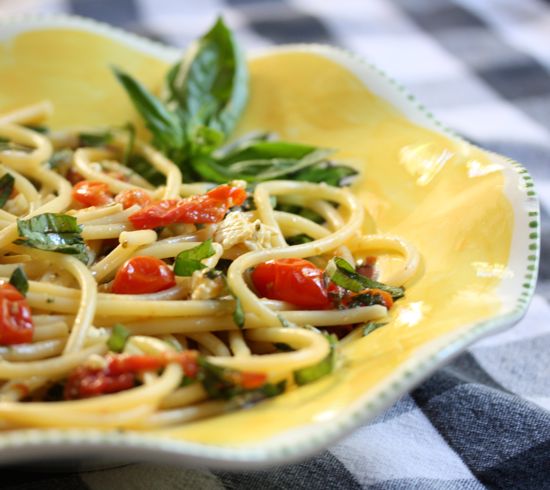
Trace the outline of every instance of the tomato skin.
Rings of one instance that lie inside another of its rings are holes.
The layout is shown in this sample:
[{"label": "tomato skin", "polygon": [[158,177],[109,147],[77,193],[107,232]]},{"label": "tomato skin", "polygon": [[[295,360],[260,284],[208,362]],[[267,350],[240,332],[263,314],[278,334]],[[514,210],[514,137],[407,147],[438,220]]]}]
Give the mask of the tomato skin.
[{"label": "tomato skin", "polygon": [[267,376],[265,373],[247,372],[240,372],[235,375],[234,383],[246,390],[250,390],[257,389],[261,387],[265,384],[267,380]]},{"label": "tomato skin", "polygon": [[163,200],[145,207],[128,217],[135,229],[151,229],[176,223],[199,224],[217,223],[222,221],[230,207],[242,204],[246,198],[246,190],[226,185],[221,185],[204,194],[176,200]]},{"label": "tomato skin", "polygon": [[121,391],[135,387],[135,373],[112,374],[105,370],[97,368],[92,368],[85,366],[79,366],[68,376],[64,389],[64,398],[68,400],[87,398]]},{"label": "tomato skin", "polygon": [[158,258],[147,256],[137,256],[127,260],[117,272],[112,285],[112,292],[116,294],[143,294],[159,292],[174,286],[176,283],[174,273],[167,264]]},{"label": "tomato skin", "polygon": [[4,283],[0,285],[0,345],[12,345],[32,342],[34,327],[30,308],[24,296],[12,285],[8,283]]},{"label": "tomato skin", "polygon": [[84,180],[77,183],[73,186],[72,195],[73,199],[86,207],[99,206],[109,204],[114,201],[106,183],[97,181],[90,181]]},{"label": "tomato skin", "polygon": [[150,205],[153,201],[149,194],[145,191],[141,189],[131,189],[125,190],[119,193],[115,198],[115,202],[122,204],[124,209],[126,209],[134,205],[139,205],[137,206],[144,207]]},{"label": "tomato skin", "polygon": [[65,384],[64,396],[66,400],[85,398],[122,391],[132,388],[136,385],[136,374],[140,372],[157,370],[171,363],[177,363],[181,365],[185,375],[193,379],[197,377],[198,369],[198,354],[195,350],[176,353],[169,353],[157,356],[149,355],[115,355],[107,357],[107,365],[103,368],[80,366],[69,375]]},{"label": "tomato skin", "polygon": [[368,288],[356,293],[348,292],[344,298],[342,302],[343,306],[349,307],[349,305],[353,300],[354,297],[359,295],[368,294],[374,296],[380,296],[384,305],[388,310],[392,307],[394,302],[391,294],[386,291],[376,288]]},{"label": "tomato skin", "polygon": [[252,281],[259,295],[271,299],[285,301],[305,309],[327,309],[333,307],[324,282],[323,271],[310,262],[304,259],[288,258],[268,261],[257,266],[252,273]]}]

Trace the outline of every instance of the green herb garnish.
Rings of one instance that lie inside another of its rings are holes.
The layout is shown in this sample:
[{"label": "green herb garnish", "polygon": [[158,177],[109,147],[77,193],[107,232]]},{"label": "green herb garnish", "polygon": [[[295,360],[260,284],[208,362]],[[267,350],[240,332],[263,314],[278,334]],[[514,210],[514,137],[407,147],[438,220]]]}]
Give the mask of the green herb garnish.
[{"label": "green herb garnish", "polygon": [[50,213],[46,213],[24,220],[18,219],[17,223],[20,239],[16,243],[42,250],[74,255],[86,264],[88,260],[87,247],[81,235],[82,228],[78,225],[75,217],[63,214]]},{"label": "green herb garnish", "polygon": [[79,142],[78,146],[85,147],[99,147],[106,146],[112,142],[113,138],[113,133],[109,131],[100,132],[88,133],[84,132],[79,134]]},{"label": "green herb garnish", "polygon": [[115,324],[112,330],[111,336],[108,338],[107,345],[110,351],[119,353],[123,351],[127,341],[131,334],[131,332],[125,328],[122,324]]},{"label": "green herb garnish", "polygon": [[0,209],[5,205],[13,191],[15,180],[11,174],[7,173],[0,178]]},{"label": "green herb garnish", "polygon": [[360,327],[360,328],[364,329],[362,330],[363,336],[367,336],[368,335],[379,328],[386,325],[388,323],[371,321],[366,323]]},{"label": "green herb garnish", "polygon": [[241,299],[234,295],[235,299],[235,309],[232,316],[233,316],[233,320],[234,322],[240,329],[244,328],[245,320],[245,314],[240,300]]},{"label": "green herb garnish", "polygon": [[294,245],[298,245],[308,243],[313,241],[313,238],[306,234],[302,233],[303,234],[299,234],[291,236],[286,238],[287,243],[292,246]]},{"label": "green herb garnish", "polygon": [[329,354],[321,361],[314,365],[303,368],[294,372],[294,380],[299,386],[311,383],[331,373],[334,368],[336,360],[336,347],[338,340],[334,334],[326,335],[324,335],[330,347]]},{"label": "green herb garnish", "polygon": [[360,292],[366,289],[379,289],[390,293],[393,299],[397,299],[404,296],[404,288],[389,286],[371,279],[356,272],[352,265],[342,258],[336,257],[329,262],[324,272],[331,281],[347,290],[354,292]]},{"label": "green herb garnish", "polygon": [[9,282],[12,285],[24,296],[27,294],[29,287],[28,279],[22,267],[18,266],[13,272],[10,277]]},{"label": "green herb garnish", "polygon": [[195,271],[203,269],[207,267],[201,262],[202,260],[212,256],[216,253],[211,241],[213,240],[209,239],[193,248],[180,252],[176,257],[174,265],[174,273],[179,276],[183,276],[187,277],[192,275]]}]

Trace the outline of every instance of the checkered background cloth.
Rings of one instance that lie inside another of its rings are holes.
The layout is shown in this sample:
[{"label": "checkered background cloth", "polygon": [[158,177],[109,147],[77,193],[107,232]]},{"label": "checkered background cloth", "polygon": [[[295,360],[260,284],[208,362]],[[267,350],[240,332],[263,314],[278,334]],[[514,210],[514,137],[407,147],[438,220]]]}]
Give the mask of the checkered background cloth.
[{"label": "checkered background cloth", "polygon": [[512,329],[482,341],[403,398],[374,421],[357,429],[352,435],[308,461],[267,471],[234,473],[143,464],[76,474],[39,473],[19,468],[2,469],[0,487],[11,489],[63,489],[74,488],[161,489],[177,488],[238,489],[274,488],[311,489],[413,489],[550,488],[550,261],[550,216],[550,1],[535,0],[324,0],[215,0],[187,1],[179,0],[0,0],[0,16],[24,13],[70,13],[91,17],[182,48],[206,30],[221,11],[246,49],[278,43],[317,42],[343,46],[367,58],[407,86],[441,120],[468,139],[524,163],[535,178],[542,203],[542,259],[537,294],[525,319]]}]

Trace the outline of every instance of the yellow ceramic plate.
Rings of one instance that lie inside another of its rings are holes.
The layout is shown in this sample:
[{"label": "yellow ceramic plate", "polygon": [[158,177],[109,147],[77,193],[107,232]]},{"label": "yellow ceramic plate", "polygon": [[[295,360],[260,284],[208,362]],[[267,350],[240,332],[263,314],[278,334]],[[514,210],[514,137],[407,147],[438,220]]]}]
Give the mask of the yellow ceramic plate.
[{"label": "yellow ceramic plate", "polygon": [[[523,316],[534,288],[538,258],[538,206],[530,176],[519,164],[469,145],[445,129],[402,88],[365,61],[332,47],[299,45],[271,49],[250,59],[251,98],[238,132],[260,129],[278,132],[282,138],[339,149],[337,156],[360,168],[363,174],[354,187],[382,231],[400,234],[418,247],[423,257],[423,274],[392,311],[392,323],[344,349],[345,367],[322,380],[246,410],[160,432],[141,433],[70,430],[30,430],[0,433],[0,462],[17,462],[48,458],[102,457],[129,460],[142,459],[204,464],[235,468],[277,464],[313,454],[381,411],[478,338],[514,324]],[[137,118],[121,88],[116,83],[108,67],[116,63],[156,90],[168,65],[177,59],[180,52],[80,18],[26,19],[4,23],[0,31],[0,111],[46,98],[55,102],[54,128],[69,125],[120,124]],[[385,267],[392,268],[392,259],[387,259]]]}]

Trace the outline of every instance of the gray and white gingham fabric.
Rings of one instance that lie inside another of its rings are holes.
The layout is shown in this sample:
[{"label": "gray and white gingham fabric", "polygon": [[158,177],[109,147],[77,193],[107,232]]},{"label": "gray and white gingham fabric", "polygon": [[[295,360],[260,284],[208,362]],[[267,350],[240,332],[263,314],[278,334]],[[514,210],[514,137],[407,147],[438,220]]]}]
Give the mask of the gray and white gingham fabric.
[{"label": "gray and white gingham fabric", "polygon": [[363,55],[404,84],[447,125],[474,142],[523,162],[535,178],[542,203],[542,261],[537,294],[525,319],[512,329],[477,343],[455,362],[441,370],[375,420],[316,457],[304,462],[267,471],[234,473],[143,464],[77,474],[30,473],[25,469],[2,469],[0,486],[7,489],[163,489],[176,488],[235,489],[456,489],[500,488],[513,489],[550,489],[550,247],[550,2],[541,0],[326,0],[203,0],[199,1],[167,0],[0,0],[0,16],[27,12],[72,13],[91,17],[182,48],[208,28],[217,13],[223,13],[247,50],[279,42],[319,42],[342,46]]}]

